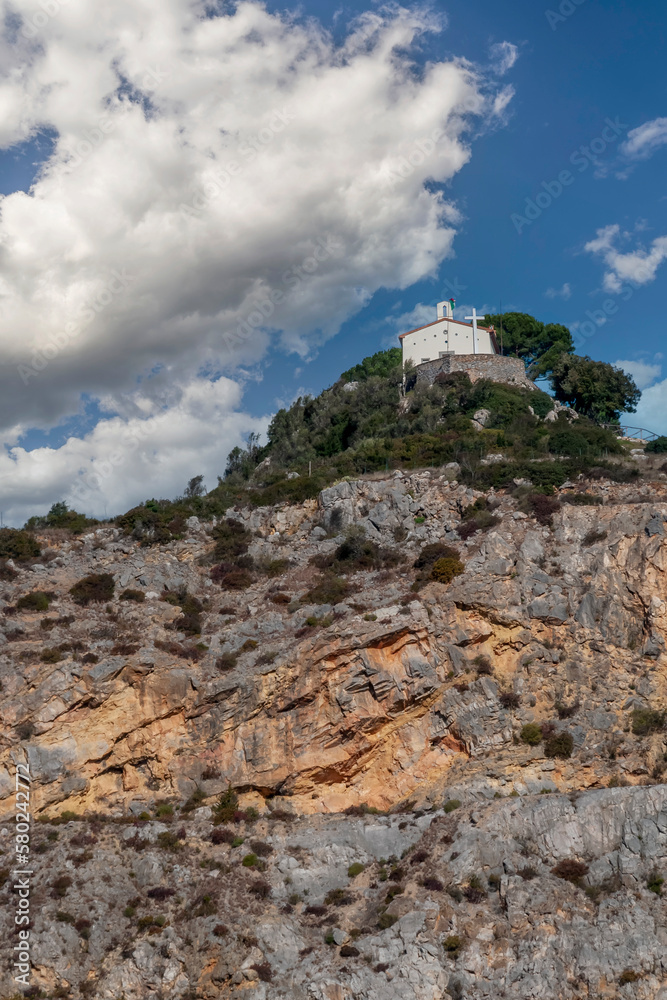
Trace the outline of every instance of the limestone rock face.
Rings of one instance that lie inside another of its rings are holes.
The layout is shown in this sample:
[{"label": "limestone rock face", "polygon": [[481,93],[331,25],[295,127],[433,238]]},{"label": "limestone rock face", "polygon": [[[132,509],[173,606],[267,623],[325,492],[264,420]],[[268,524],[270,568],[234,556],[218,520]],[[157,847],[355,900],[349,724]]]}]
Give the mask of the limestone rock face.
[{"label": "limestone rock face", "polygon": [[[665,555],[667,487],[576,482],[561,489],[550,523],[540,523],[517,495],[490,493],[496,522],[463,542],[458,531],[464,511],[482,494],[457,482],[458,468],[339,483],[299,506],[229,511],[248,531],[252,583],[244,590],[223,591],[211,578],[212,526],[191,517],[183,540],[145,548],[110,527],[51,545],[38,565],[20,565],[0,597],[2,849],[11,856],[17,761],[30,767],[32,817],[66,817],[60,825],[33,824],[39,983],[45,991],[94,979],[93,994],[108,998],[197,995],[317,998],[565,997],[630,995],[664,1000],[665,911],[659,878],[666,878],[667,565]],[[110,603],[75,606],[68,593],[74,582],[91,572],[113,574],[117,594]],[[430,580],[419,555],[436,543],[456,548],[465,570],[446,585]],[[218,840],[212,840],[211,805],[231,786],[240,797]],[[47,613],[17,610],[17,599],[33,589],[55,594]],[[340,545],[352,550],[362,536],[376,555],[347,566]],[[551,873],[561,860],[588,867],[571,882]],[[197,632],[181,609],[186,592],[200,601]],[[145,592],[143,604],[118,598],[127,587]],[[72,878],[62,898],[52,883],[60,876]],[[8,977],[3,996],[16,992]]]}]

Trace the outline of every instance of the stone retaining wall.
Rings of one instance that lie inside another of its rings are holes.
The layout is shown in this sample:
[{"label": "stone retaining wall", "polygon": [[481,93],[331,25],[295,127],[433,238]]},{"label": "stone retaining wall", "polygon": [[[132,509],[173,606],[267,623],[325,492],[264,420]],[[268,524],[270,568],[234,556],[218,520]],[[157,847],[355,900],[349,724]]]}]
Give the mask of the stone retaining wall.
[{"label": "stone retaining wall", "polygon": [[523,362],[518,358],[487,354],[478,354],[456,355],[452,353],[445,356],[416,366],[417,382],[433,383],[439,373],[466,372],[473,383],[479,379],[484,379],[534,389],[534,383],[526,376]]}]

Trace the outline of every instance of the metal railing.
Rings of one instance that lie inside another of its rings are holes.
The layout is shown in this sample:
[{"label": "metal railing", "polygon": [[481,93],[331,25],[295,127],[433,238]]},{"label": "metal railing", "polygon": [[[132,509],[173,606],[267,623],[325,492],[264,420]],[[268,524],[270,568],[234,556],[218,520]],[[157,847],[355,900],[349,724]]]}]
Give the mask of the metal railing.
[{"label": "metal railing", "polygon": [[618,432],[617,437],[625,439],[649,442],[657,439],[659,435],[644,428],[640,428],[622,424],[608,424],[601,425],[606,428]]}]

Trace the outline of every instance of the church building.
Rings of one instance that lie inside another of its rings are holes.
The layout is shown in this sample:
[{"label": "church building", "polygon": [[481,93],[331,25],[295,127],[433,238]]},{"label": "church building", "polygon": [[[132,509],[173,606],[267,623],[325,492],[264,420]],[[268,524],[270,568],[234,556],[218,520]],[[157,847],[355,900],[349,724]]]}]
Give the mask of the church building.
[{"label": "church building", "polygon": [[419,365],[452,355],[501,355],[493,327],[487,328],[478,325],[475,310],[473,310],[472,324],[453,319],[453,300],[437,303],[437,317],[435,321],[400,335],[404,365],[408,361],[415,365]]}]

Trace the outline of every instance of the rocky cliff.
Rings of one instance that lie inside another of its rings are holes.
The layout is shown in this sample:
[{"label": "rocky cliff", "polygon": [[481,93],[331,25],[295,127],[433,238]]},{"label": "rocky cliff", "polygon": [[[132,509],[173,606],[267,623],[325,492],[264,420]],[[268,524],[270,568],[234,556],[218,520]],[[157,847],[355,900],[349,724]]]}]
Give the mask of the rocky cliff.
[{"label": "rocky cliff", "polygon": [[[10,565],[0,603],[3,741],[0,765],[3,851],[11,852],[15,763],[27,762],[32,776],[35,982],[49,995],[290,997],[329,1000],[378,998],[635,996],[665,999],[665,912],[660,880],[667,870],[666,751],[667,489],[661,480],[623,486],[603,479],[567,484],[547,503],[537,502],[527,486],[484,496],[457,483],[452,470],[341,483],[301,506],[232,510],[220,525],[189,521],[182,540],[149,547],[109,526],[77,539],[55,531],[44,535],[41,561]],[[70,588],[90,574],[112,577],[113,594],[84,604]],[[217,564],[220,534],[244,541],[230,561]],[[440,583],[428,553],[461,564]],[[45,594],[49,610],[32,610],[26,594]],[[4,888],[9,936],[13,879]],[[17,992],[7,964],[2,995]]]}]

